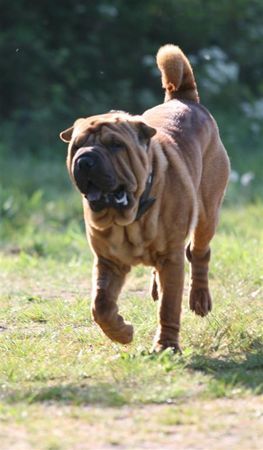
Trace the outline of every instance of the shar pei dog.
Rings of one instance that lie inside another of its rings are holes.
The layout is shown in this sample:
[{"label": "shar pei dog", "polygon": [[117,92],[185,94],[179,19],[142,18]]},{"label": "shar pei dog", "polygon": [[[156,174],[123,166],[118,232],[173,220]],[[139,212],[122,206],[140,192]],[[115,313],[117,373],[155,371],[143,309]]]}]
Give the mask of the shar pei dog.
[{"label": "shar pei dog", "polygon": [[184,255],[186,246],[186,256],[191,265],[189,293],[190,310],[203,317],[211,311],[212,304],[208,283],[208,275],[210,255],[210,242],[215,232],[220,208],[229,176],[229,161],[214,119],[204,106],[200,104],[196,83],[190,63],[182,51],[176,46],[168,44],[160,48],[157,54],[157,64],[160,69],[165,96],[165,102],[148,110],[141,115],[134,115],[121,111],[115,111],[76,120],[73,126],[61,132],[60,138],[68,144],[67,168],[71,177],[82,197],[87,237],[94,256],[92,303],[92,314],[96,322],[111,340],[124,344],[131,343],[133,336],[133,326],[125,321],[118,311],[117,300],[131,266],[142,264],[153,267],[151,294],[154,300],[158,300],[158,328],[154,339],[153,350],[159,352],[169,347],[180,352],[179,335],[184,279]]}]

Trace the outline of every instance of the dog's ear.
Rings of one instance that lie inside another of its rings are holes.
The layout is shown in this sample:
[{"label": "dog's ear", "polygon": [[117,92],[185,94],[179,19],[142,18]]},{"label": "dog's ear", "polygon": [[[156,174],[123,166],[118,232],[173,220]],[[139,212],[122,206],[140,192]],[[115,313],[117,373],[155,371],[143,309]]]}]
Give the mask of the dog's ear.
[{"label": "dog's ear", "polygon": [[72,136],[74,129],[84,121],[86,120],[83,118],[79,118],[81,119],[77,119],[71,127],[63,131],[59,134],[60,138],[63,142],[69,143],[72,137]]},{"label": "dog's ear", "polygon": [[145,139],[146,140],[150,140],[150,138],[156,134],[157,130],[144,122],[139,122],[137,126],[138,126],[139,132],[139,139],[141,140]]},{"label": "dog's ear", "polygon": [[150,139],[156,134],[157,130],[149,125],[142,121],[141,121],[137,123],[138,134],[138,138],[140,143],[145,149],[146,151],[149,149]]},{"label": "dog's ear", "polygon": [[71,127],[63,131],[59,134],[60,139],[64,142],[69,143],[71,139],[74,128],[74,126]]}]

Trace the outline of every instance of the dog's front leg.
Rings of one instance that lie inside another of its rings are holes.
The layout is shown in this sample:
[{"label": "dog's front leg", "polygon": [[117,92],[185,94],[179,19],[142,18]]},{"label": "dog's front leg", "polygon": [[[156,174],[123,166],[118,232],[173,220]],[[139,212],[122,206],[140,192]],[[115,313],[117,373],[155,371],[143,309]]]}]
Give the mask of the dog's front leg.
[{"label": "dog's front leg", "polygon": [[159,315],[159,326],[154,340],[153,351],[159,352],[167,348],[171,348],[175,351],[180,351],[179,340],[180,320],[184,278],[184,248],[183,246],[177,249],[177,253],[158,266],[158,281],[160,294]]},{"label": "dog's front leg", "polygon": [[95,262],[94,266],[93,283],[92,308],[92,315],[105,334],[112,340],[124,344],[131,343],[133,336],[133,328],[131,324],[125,322],[122,316],[118,312],[117,299],[125,280],[125,276],[130,269],[128,266],[122,266],[120,267],[105,259],[99,257]]}]

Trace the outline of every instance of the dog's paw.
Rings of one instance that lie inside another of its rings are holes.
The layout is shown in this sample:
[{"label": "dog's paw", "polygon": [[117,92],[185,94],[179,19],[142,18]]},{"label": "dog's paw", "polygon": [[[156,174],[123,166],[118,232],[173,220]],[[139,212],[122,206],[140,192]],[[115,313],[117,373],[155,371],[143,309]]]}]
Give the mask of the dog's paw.
[{"label": "dog's paw", "polygon": [[178,343],[168,343],[170,342],[162,343],[158,343],[158,342],[154,344],[151,350],[151,353],[160,353],[166,350],[167,349],[171,349],[172,353],[182,354],[182,351]]},{"label": "dog's paw", "polygon": [[101,327],[104,333],[113,341],[120,342],[118,343],[125,344],[129,344],[133,339],[133,326],[129,323],[124,323],[119,327],[114,327],[110,328],[106,327]]},{"label": "dog's paw", "polygon": [[192,288],[190,292],[189,301],[190,309],[198,315],[202,317],[206,316],[212,309],[212,301],[209,290],[206,288]]}]

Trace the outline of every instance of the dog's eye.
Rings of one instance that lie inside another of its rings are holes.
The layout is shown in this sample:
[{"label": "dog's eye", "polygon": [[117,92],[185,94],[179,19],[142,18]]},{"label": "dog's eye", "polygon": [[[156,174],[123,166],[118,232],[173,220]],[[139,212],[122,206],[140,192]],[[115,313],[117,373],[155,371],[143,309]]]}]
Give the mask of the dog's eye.
[{"label": "dog's eye", "polygon": [[125,148],[124,144],[120,142],[116,141],[113,141],[107,145],[107,147],[110,151],[114,153],[115,152],[117,152]]}]

